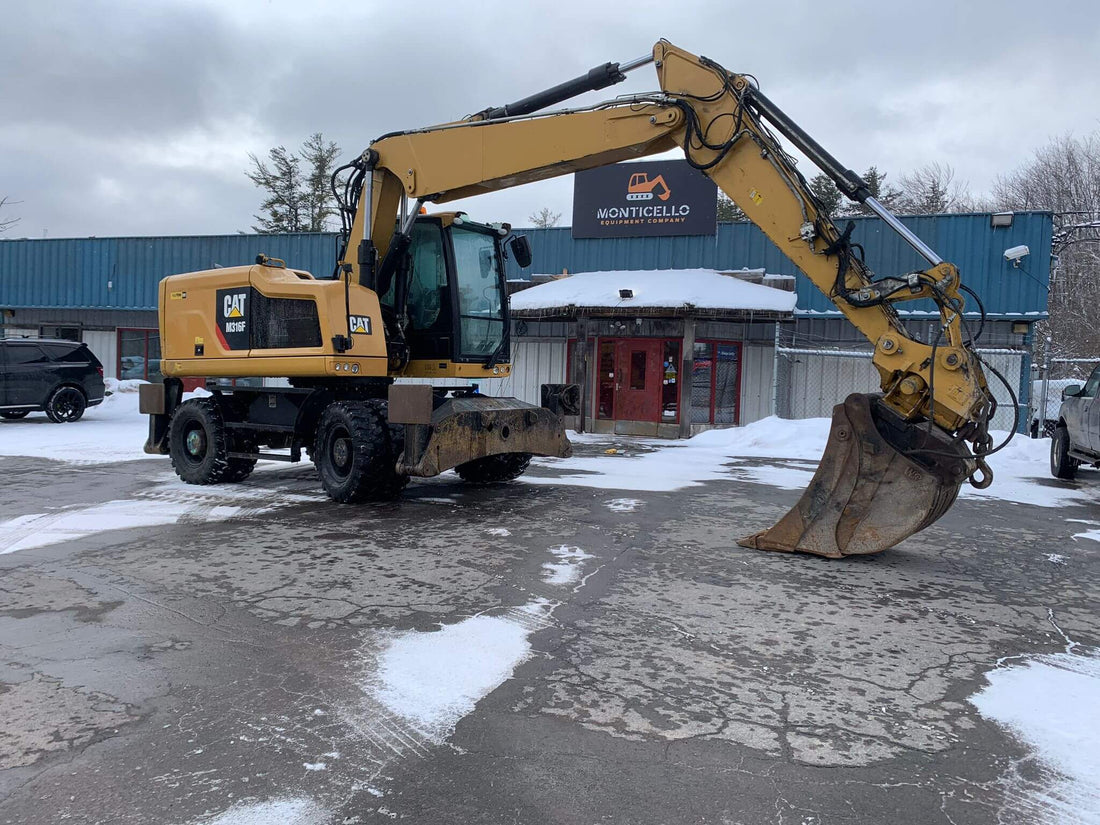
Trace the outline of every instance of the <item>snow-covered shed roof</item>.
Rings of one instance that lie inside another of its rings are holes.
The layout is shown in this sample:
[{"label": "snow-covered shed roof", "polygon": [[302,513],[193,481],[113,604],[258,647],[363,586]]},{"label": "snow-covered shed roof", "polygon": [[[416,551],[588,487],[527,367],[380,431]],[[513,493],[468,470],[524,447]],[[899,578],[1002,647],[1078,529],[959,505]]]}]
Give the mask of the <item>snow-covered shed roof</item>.
[{"label": "snow-covered shed roof", "polygon": [[[511,310],[524,314],[530,314],[581,309],[593,309],[622,311],[666,309],[683,312],[692,310],[790,313],[795,309],[796,293],[756,284],[706,268],[681,270],[607,271],[579,273],[532,287],[513,294],[510,299]],[[621,297],[620,290],[631,290],[632,297]]]}]

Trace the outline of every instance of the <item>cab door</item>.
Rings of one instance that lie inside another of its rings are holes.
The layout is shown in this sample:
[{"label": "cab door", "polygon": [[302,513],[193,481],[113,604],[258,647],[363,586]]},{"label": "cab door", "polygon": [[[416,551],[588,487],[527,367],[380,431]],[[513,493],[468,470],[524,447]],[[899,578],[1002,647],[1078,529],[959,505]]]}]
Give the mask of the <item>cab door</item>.
[{"label": "cab door", "polygon": [[1070,427],[1071,441],[1095,453],[1100,453],[1100,401],[1097,397],[1100,392],[1100,366],[1097,366],[1088,379],[1079,397],[1079,417],[1078,426],[1081,433],[1077,436],[1073,435],[1072,423]]},{"label": "cab door", "polygon": [[44,351],[36,342],[29,341],[10,341],[6,343],[5,384],[5,406],[36,406],[44,404],[55,382],[49,359]]}]

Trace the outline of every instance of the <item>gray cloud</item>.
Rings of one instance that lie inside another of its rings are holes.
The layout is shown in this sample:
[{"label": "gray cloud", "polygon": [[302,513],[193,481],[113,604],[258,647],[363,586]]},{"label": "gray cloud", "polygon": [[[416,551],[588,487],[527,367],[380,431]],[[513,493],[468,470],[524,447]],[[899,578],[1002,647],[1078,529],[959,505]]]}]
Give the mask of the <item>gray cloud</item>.
[{"label": "gray cloud", "polygon": [[[770,95],[845,162],[860,170],[873,162],[894,176],[931,161],[949,162],[978,191],[1021,163],[1053,135],[1096,130],[1100,79],[1095,69],[1100,33],[1091,2],[1063,2],[1048,9],[1015,0],[910,4],[792,0],[779,4],[690,0],[623,4],[569,1],[529,8],[513,2],[422,3],[156,2],[120,0],[63,5],[19,0],[6,4],[0,40],[0,193],[20,202],[18,235],[74,235],[222,233],[248,229],[260,198],[244,176],[249,151],[262,154],[273,145],[297,146],[313,131],[322,131],[352,156],[381,133],[455,119],[489,105],[505,103],[609,60],[624,60],[645,53],[659,36],[757,77]],[[564,179],[495,194],[461,205],[485,218],[521,223],[544,204],[569,216],[572,181]],[[654,88],[652,71],[643,68],[613,94]]]}]

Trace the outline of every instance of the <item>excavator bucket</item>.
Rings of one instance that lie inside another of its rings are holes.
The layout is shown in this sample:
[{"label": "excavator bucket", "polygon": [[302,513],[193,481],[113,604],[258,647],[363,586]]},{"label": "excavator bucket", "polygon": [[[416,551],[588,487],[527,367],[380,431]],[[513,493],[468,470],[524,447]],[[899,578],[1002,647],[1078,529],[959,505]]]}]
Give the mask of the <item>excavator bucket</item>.
[{"label": "excavator bucket", "polygon": [[831,558],[881,552],[933,523],[953,505],[962,484],[974,468],[974,460],[965,442],[925,423],[916,424],[905,421],[875,395],[853,394],[834,408],[829,440],[814,477],[798,504],[771,528],[738,541],[741,546],[766,550],[809,553]]}]

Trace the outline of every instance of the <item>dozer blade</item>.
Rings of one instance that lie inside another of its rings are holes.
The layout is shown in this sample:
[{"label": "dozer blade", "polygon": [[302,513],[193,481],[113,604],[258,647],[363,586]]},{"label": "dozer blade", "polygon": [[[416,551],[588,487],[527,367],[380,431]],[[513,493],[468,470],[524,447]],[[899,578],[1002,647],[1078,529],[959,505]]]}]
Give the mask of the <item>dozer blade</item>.
[{"label": "dozer blade", "polygon": [[[398,468],[402,474],[418,477],[432,477],[461,464],[494,455],[509,453],[559,457],[570,457],[571,447],[560,418],[549,410],[516,399],[472,395],[447,400],[430,412],[430,425],[406,427],[405,449]],[[394,421],[394,394],[391,390],[391,421]],[[397,419],[407,419],[398,411]]]},{"label": "dozer blade", "polygon": [[738,541],[741,546],[766,550],[809,553],[834,558],[850,555],[879,553],[932,524],[951,507],[964,480],[974,468],[974,459],[964,441],[952,438],[938,428],[906,422],[875,395],[853,394],[834,408],[829,439],[816,473],[797,505],[771,528]]}]

